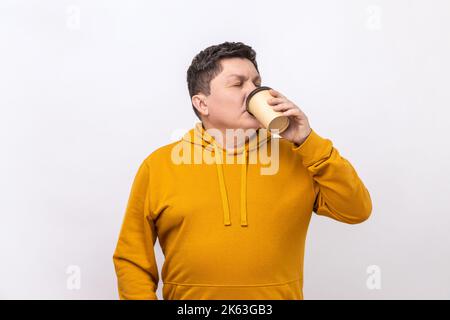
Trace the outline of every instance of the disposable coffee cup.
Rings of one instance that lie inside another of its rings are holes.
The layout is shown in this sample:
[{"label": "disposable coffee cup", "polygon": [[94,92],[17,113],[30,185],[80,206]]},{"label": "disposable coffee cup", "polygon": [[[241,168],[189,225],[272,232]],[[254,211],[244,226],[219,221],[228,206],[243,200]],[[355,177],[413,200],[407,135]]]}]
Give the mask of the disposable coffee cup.
[{"label": "disposable coffee cup", "polygon": [[279,134],[288,128],[289,124],[289,117],[282,114],[282,112],[275,111],[272,107],[268,102],[269,99],[273,98],[269,91],[271,88],[266,86],[262,86],[253,90],[248,96],[246,100],[246,107],[247,111],[257,119],[266,129],[273,130],[279,130]]}]

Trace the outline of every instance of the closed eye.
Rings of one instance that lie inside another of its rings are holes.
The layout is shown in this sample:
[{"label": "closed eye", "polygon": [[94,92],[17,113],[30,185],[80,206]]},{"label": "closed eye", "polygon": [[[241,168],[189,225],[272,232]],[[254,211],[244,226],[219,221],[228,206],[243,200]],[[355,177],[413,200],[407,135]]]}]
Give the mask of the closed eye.
[{"label": "closed eye", "polygon": [[[235,87],[240,87],[242,86],[242,82],[238,82],[240,83],[236,83],[235,85],[232,86]],[[253,84],[257,87],[261,87],[261,83],[257,82]]]},{"label": "closed eye", "polygon": [[[259,83],[255,83],[253,84],[257,87],[260,87],[262,85]],[[234,86],[238,86],[238,87],[242,86],[242,83],[237,83],[239,84],[235,84]]]}]

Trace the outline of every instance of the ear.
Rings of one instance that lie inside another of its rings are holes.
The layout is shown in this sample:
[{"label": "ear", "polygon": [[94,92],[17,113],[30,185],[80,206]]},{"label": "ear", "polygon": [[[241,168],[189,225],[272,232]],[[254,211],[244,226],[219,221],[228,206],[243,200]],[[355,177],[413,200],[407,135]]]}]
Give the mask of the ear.
[{"label": "ear", "polygon": [[209,112],[208,107],[206,101],[207,97],[203,94],[197,94],[199,95],[194,95],[191,100],[192,102],[192,104],[200,114],[204,116],[208,116]]}]

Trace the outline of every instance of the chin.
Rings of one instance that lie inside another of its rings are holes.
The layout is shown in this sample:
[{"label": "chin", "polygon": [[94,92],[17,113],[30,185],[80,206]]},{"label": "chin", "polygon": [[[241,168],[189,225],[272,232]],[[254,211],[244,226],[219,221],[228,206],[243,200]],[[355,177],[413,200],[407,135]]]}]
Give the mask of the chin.
[{"label": "chin", "polygon": [[232,129],[245,129],[243,130],[251,129],[255,129],[262,128],[262,124],[255,118],[249,114],[247,113],[248,114],[243,113],[240,117],[233,121],[228,121],[227,123],[223,123],[219,126],[217,127],[222,127]]},{"label": "chin", "polygon": [[244,129],[255,129],[262,128],[262,124],[255,118],[251,116],[251,117],[240,122],[240,127]]}]

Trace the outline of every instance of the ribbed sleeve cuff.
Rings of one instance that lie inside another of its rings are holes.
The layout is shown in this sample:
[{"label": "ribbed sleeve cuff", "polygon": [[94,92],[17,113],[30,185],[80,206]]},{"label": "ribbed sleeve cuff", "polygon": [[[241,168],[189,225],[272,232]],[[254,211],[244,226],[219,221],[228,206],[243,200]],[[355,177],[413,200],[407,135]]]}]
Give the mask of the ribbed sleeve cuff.
[{"label": "ribbed sleeve cuff", "polygon": [[308,167],[317,162],[329,157],[333,148],[331,140],[319,136],[312,128],[310,133],[304,142],[300,145],[293,143],[292,146],[292,150],[302,157],[302,161],[305,166]]}]

